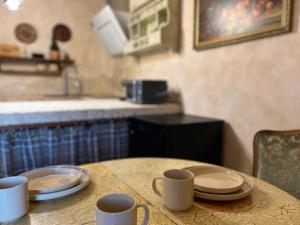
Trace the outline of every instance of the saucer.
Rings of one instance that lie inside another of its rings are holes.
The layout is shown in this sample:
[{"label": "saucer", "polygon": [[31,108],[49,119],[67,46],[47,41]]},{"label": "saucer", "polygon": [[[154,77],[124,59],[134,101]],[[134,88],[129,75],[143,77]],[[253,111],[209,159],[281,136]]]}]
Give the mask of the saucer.
[{"label": "saucer", "polygon": [[82,173],[76,169],[59,166],[54,166],[52,167],[48,167],[32,170],[20,175],[27,177],[28,178],[29,194],[45,194],[65,190],[69,188],[74,186],[79,183]]},{"label": "saucer", "polygon": [[[41,194],[30,194],[29,197],[30,201],[45,201],[52,200],[60,198],[71,195],[83,189],[90,183],[91,178],[91,174],[88,170],[75,166],[63,165],[58,167],[66,169],[71,169],[76,170],[79,174],[80,172],[81,176],[78,183],[71,187],[71,188],[56,192]],[[49,167],[45,167],[48,168],[54,168],[59,166],[51,166]],[[25,173],[21,175],[23,176],[27,174]]]},{"label": "saucer", "polygon": [[45,201],[57,199],[61,198],[74,194],[83,189],[90,183],[91,178],[91,174],[88,170],[84,169],[74,166],[65,166],[63,167],[75,169],[82,173],[82,175],[78,184],[73,187],[70,188],[62,191],[50,193],[48,194],[43,194],[29,195],[29,196],[30,201]]},{"label": "saucer", "polygon": [[194,191],[194,195],[197,199],[198,198],[215,201],[229,201],[238,200],[244,198],[248,196],[252,193],[254,186],[254,182],[249,178],[243,175],[240,175],[243,177],[244,181],[244,182],[241,188],[237,191],[233,193],[227,194],[216,194],[201,192],[196,190]]},{"label": "saucer", "polygon": [[216,166],[208,166],[198,166],[183,168],[191,172],[195,175],[194,182],[194,187],[197,191],[209,193],[220,194],[226,194],[234,192],[240,189],[244,183],[244,179],[238,173],[228,169]]}]

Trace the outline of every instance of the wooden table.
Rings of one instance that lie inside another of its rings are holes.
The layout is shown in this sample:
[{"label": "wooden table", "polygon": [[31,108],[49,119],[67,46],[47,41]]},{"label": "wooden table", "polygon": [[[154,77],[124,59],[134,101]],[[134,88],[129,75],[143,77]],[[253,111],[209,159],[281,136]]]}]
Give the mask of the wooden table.
[{"label": "wooden table", "polygon": [[[254,190],[250,197],[238,201],[228,202],[213,202],[202,200],[196,200],[192,208],[187,211],[178,213],[167,209],[162,204],[161,199],[154,194],[151,187],[152,178],[161,175],[163,171],[172,168],[179,168],[196,165],[204,165],[198,162],[171,159],[151,158],[143,159],[129,159],[110,161],[94,164],[84,165],[83,167],[92,171],[92,182],[87,188],[76,194],[62,199],[53,201],[36,203],[31,203],[30,208],[30,213],[22,219],[14,224],[19,225],[82,225],[95,224],[94,211],[94,206],[97,199],[104,195],[112,193],[127,193],[134,197],[138,202],[147,204],[150,209],[150,225],[188,224],[189,225],[300,225],[300,201],[275,187],[260,180],[253,178],[255,185]],[[139,222],[143,215],[139,212]]]}]

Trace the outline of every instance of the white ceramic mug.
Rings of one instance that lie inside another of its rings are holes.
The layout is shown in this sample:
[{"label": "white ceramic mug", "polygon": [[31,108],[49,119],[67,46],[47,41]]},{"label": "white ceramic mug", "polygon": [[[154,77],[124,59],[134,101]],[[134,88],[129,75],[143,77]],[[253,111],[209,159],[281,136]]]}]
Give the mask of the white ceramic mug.
[{"label": "white ceramic mug", "polygon": [[7,223],[12,222],[24,216],[28,211],[29,206],[28,183],[28,178],[20,176],[15,177],[9,177],[0,179],[0,223]]},{"label": "white ceramic mug", "polygon": [[[163,173],[163,177],[158,177],[153,179],[152,186],[153,190],[159,197],[163,198],[163,202],[165,206],[172,210],[181,211],[189,209],[192,205],[194,197],[194,175],[192,172],[182,169],[171,169],[173,170],[168,170]],[[160,192],[157,187],[157,180],[163,180],[163,193]]]},{"label": "white ceramic mug", "polygon": [[145,212],[144,215],[144,219],[141,225],[147,225],[149,220],[149,210],[147,206],[142,204],[137,204],[133,198],[126,194],[113,194],[102,197],[98,200],[96,204],[96,225],[137,225],[137,208],[143,208]]}]

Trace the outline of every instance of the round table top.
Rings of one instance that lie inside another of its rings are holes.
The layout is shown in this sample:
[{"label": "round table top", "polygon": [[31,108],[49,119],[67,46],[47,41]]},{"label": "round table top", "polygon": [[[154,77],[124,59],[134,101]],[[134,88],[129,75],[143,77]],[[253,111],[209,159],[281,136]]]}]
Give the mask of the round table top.
[{"label": "round table top", "polygon": [[[68,225],[95,224],[95,212],[94,207],[97,199],[105,195],[113,193],[126,193],[134,197],[137,202],[146,204],[150,210],[150,218],[149,225],[173,225],[177,224],[200,225],[275,225],[300,225],[300,201],[283,191],[261,180],[251,177],[255,184],[255,188],[249,197],[237,201],[227,202],[216,202],[197,199],[194,203],[192,208],[183,212],[174,212],[164,207],[160,198],[153,193],[151,183],[153,178],[161,175],[165,170],[173,168],[181,168],[191,166],[203,165],[203,163],[198,162],[174,159],[151,158],[127,159],[110,161],[81,166],[91,171],[92,175],[92,180],[88,187],[74,195],[57,200],[45,202],[34,202],[30,204],[30,212],[25,217],[13,224],[20,225]],[[139,209],[138,214],[138,220],[141,221],[143,212]]]}]

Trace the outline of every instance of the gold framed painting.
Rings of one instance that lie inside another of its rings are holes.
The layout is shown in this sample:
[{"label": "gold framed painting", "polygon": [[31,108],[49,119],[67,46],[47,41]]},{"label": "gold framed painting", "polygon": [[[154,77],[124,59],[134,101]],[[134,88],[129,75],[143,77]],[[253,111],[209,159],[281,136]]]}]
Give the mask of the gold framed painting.
[{"label": "gold framed painting", "polygon": [[292,7],[293,0],[195,0],[195,21],[194,48],[199,50],[232,44],[264,37],[289,32],[291,29]]}]

